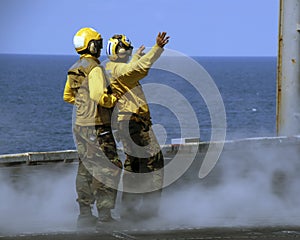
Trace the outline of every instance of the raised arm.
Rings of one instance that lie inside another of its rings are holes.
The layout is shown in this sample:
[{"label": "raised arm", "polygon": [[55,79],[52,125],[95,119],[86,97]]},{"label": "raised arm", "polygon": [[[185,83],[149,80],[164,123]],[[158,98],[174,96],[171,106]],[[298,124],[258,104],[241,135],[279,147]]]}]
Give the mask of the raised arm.
[{"label": "raised arm", "polygon": [[127,81],[133,81],[137,80],[137,78],[141,77],[141,78],[145,76],[146,75],[153,64],[161,55],[163,51],[164,46],[169,42],[169,36],[166,36],[166,32],[162,32],[157,35],[156,39],[156,43],[146,54],[143,52],[145,48],[144,46],[141,46],[137,51],[135,55],[134,54],[135,60],[131,61],[127,64],[119,64],[114,70],[114,77],[117,78],[124,76],[126,77],[133,76],[133,78],[127,78]]}]

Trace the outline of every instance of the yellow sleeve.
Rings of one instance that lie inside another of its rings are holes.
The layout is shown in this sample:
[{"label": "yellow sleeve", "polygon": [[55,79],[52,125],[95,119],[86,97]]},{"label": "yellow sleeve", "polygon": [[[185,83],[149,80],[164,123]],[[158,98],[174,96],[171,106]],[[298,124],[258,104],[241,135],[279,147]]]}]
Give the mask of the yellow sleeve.
[{"label": "yellow sleeve", "polygon": [[141,57],[139,54],[135,53],[132,57],[130,61],[130,62],[134,62],[138,61]]},{"label": "yellow sleeve", "polygon": [[159,47],[158,45],[154,45],[149,52],[148,52],[144,55],[139,57],[139,58],[134,56],[136,60],[131,61],[127,64],[124,64],[120,63],[115,66],[113,72],[113,76],[114,78],[118,78],[122,76],[126,76],[126,81],[130,83],[136,82],[147,75],[149,70],[155,61],[159,58],[163,51],[163,48]]},{"label": "yellow sleeve", "polygon": [[70,86],[69,79],[68,77],[65,85],[63,97],[64,101],[68,102],[69,103],[74,104],[75,102],[75,97],[72,90]]},{"label": "yellow sleeve", "polygon": [[88,78],[89,84],[90,98],[99,104],[104,107],[109,108],[113,107],[116,103],[117,102],[117,98],[116,97],[112,95],[107,93],[106,84],[106,78],[101,68],[100,67],[96,67],[89,73]]}]

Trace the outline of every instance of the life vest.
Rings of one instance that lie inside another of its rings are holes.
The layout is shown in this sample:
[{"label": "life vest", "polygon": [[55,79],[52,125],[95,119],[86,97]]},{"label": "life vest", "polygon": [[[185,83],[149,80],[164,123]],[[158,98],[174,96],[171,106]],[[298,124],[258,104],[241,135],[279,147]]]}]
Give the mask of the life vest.
[{"label": "life vest", "polygon": [[[87,57],[83,57],[76,62],[68,71],[68,80],[71,88],[75,97],[76,115],[76,119],[75,123],[78,125],[83,126],[106,125],[110,125],[111,120],[112,108],[105,108],[101,106],[96,102],[90,98],[89,86],[88,81],[88,76],[92,69],[96,67],[100,67],[98,60],[91,58]],[[104,78],[105,82],[107,80]]]}]

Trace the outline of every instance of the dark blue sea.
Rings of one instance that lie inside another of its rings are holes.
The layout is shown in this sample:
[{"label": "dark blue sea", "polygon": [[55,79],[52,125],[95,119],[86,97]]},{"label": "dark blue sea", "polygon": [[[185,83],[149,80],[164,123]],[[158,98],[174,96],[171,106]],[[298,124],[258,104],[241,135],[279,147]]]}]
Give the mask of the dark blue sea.
[{"label": "dark blue sea", "polygon": [[[70,66],[77,60],[77,56],[43,55],[1,55],[0,56],[0,76],[0,154],[18,153],[36,151],[50,151],[75,149],[72,132],[72,115],[73,107],[63,101],[63,93],[66,77],[66,73]],[[202,65],[214,81],[222,97],[226,112],[226,140],[267,136],[276,136],[276,57],[193,57],[198,63]],[[164,84],[178,91],[186,98],[193,108],[199,122],[200,130],[200,137],[202,141],[209,141],[211,132],[211,120],[205,102],[199,94],[188,82],[178,76],[153,69],[141,83],[155,83]],[[172,110],[153,102],[150,106],[153,124],[162,126],[166,135],[165,143],[171,143],[171,139],[180,137],[180,126]],[[162,95],[158,97],[167,99],[172,103],[172,96]]]}]

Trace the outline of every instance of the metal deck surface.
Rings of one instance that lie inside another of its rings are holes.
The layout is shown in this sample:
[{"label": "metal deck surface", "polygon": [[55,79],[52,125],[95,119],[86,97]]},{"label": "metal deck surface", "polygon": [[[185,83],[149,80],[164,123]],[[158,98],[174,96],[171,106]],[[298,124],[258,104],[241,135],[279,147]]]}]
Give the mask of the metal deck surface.
[{"label": "metal deck surface", "polygon": [[[109,231],[77,231],[75,226],[78,212],[78,207],[76,201],[75,181],[77,166],[77,162],[64,161],[65,156],[60,161],[43,156],[41,160],[31,156],[31,162],[5,157],[0,168],[0,190],[1,194],[0,215],[0,239],[65,239],[200,239],[293,239],[300,238],[300,177],[299,173],[300,165],[299,158],[300,146],[298,138],[274,138],[250,139],[238,141],[227,142],[218,162],[210,174],[204,179],[198,179],[199,168],[206,150],[205,146],[199,147],[199,151],[194,161],[190,167],[177,181],[163,189],[161,217],[151,222],[142,222],[138,225],[126,227],[122,222]],[[176,152],[169,149],[165,154],[169,161]],[[118,198],[117,207],[121,204]]]},{"label": "metal deck surface", "polygon": [[119,239],[140,239],[144,240],[165,239],[187,239],[185,240],[194,239],[225,239],[236,239],[240,240],[245,239],[254,239],[277,240],[300,239],[300,227],[284,226],[278,227],[268,227],[244,228],[240,227],[228,228],[211,228],[169,229],[161,230],[163,229],[137,230],[126,230],[120,231],[118,230],[102,232],[91,231],[71,232],[52,232],[46,233],[24,234],[5,236],[1,236],[0,239],[8,239],[39,240],[41,239],[46,240],[50,239],[59,240],[68,240],[74,239],[79,240],[102,239],[112,240]]}]

